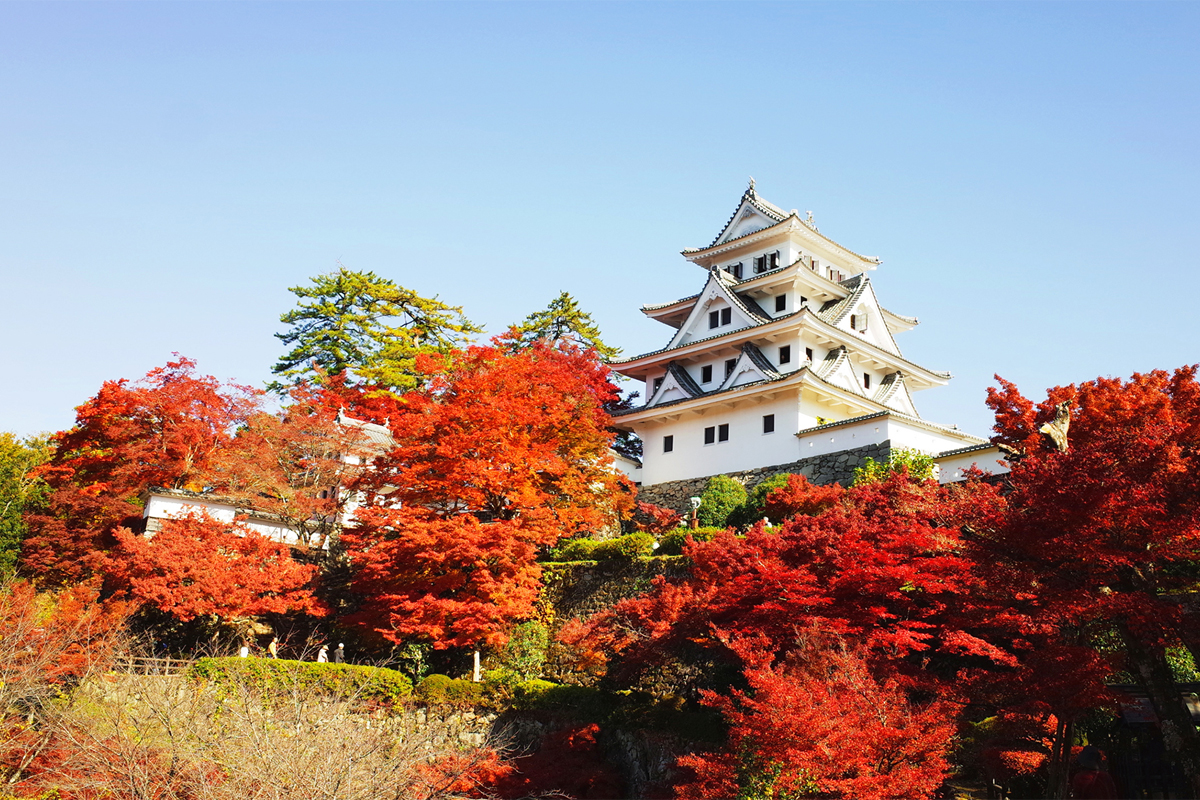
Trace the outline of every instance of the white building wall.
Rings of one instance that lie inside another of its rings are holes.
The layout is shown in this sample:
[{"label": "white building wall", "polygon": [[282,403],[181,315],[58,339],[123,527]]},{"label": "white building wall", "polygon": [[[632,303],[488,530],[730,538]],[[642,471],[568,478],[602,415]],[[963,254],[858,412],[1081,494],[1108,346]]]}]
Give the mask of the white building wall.
[{"label": "white building wall", "polygon": [[[674,422],[639,428],[638,433],[643,440],[644,454],[641,480],[646,485],[753,468],[768,464],[787,463],[800,457],[795,433],[799,428],[799,416],[795,395],[757,404],[750,403],[734,408],[715,408],[702,416],[689,414]],[[729,424],[729,441],[704,445],[704,428]],[[775,415],[775,431],[768,434],[762,433],[763,415]],[[673,451],[663,453],[663,436],[673,436]]]},{"label": "white building wall", "polygon": [[[204,501],[197,498],[184,498],[150,495],[143,512],[143,519],[171,519],[183,517],[193,513],[205,512],[210,516],[226,524],[234,523],[238,512],[235,506],[226,504]],[[294,531],[281,522],[257,519],[251,517],[242,521],[246,527],[262,536],[288,544],[297,544],[300,540]],[[147,530],[147,537],[152,537],[153,532]]]},{"label": "white building wall", "polygon": [[941,484],[963,480],[966,472],[970,467],[974,466],[986,473],[995,474],[1007,473],[1010,469],[1002,463],[1002,455],[997,448],[992,447],[987,449],[950,457],[937,459],[939,470],[938,479]]}]

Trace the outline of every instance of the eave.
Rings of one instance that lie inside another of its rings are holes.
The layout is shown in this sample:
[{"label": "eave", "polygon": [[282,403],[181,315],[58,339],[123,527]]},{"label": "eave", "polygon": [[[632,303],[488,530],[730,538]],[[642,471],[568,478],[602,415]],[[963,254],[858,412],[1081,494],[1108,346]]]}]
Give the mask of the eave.
[{"label": "eave", "polygon": [[855,335],[822,321],[810,307],[757,325],[749,326],[691,342],[682,346],[646,353],[621,362],[614,362],[609,366],[619,374],[632,378],[645,380],[651,372],[657,372],[665,362],[690,360],[699,355],[709,355],[718,350],[728,348],[737,349],[744,343],[758,339],[776,340],[793,328],[807,328],[817,335],[817,343],[828,342],[834,346],[843,345],[861,361],[888,372],[901,371],[910,382],[910,389],[915,390],[945,385],[950,377],[949,373],[941,373],[916,365],[899,355],[888,352]]},{"label": "eave", "polygon": [[[681,251],[682,256],[697,264],[701,260],[718,258],[734,251],[776,236],[786,236],[792,233],[797,233],[801,239],[816,244],[833,255],[849,262],[855,262],[864,270],[872,270],[882,263],[880,259],[861,255],[835,242],[812,228],[793,211],[782,221],[734,239],[702,248],[688,248]],[[710,264],[702,264],[706,269]]]}]

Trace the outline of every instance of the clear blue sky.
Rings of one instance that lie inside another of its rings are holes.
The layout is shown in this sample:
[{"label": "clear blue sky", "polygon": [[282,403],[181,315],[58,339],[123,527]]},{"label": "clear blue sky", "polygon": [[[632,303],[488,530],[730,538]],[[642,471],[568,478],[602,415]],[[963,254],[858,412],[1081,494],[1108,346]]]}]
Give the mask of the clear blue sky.
[{"label": "clear blue sky", "polygon": [[64,428],[104,379],[140,376],[176,351],[198,359],[204,372],[261,385],[282,348],[272,336],[293,299],[286,289],[342,262],[460,306],[493,334],[569,290],[628,354],[659,348],[670,333],[636,309],[697,292],[704,276],[677,251],[712,240],[753,174],[762,195],[785,208],[811,209],[824,234],[885,262],[873,277],[883,305],[923,322],[899,341],[910,359],[957,375],[950,385],[915,397],[925,417],[986,434],[985,389],[997,371],[1034,395],[1051,385],[1199,361],[1197,144],[1200,137],[1200,5],[1181,3],[738,4],[0,3],[0,428],[24,434]]}]

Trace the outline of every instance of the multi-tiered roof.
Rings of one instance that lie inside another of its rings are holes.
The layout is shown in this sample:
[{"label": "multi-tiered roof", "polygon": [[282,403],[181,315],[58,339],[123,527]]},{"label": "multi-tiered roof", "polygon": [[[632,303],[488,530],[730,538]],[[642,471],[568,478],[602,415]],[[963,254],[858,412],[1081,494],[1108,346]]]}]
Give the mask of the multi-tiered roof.
[{"label": "multi-tiered roof", "polygon": [[691,411],[702,414],[716,405],[729,409],[744,401],[761,402],[792,394],[799,409],[793,434],[817,427],[886,413],[949,438],[954,446],[973,446],[983,440],[920,420],[911,392],[947,384],[950,374],[909,362],[896,344],[895,335],[913,328],[918,321],[880,306],[868,274],[882,262],[850,250],[819,233],[810,213],[803,219],[797,211],[786,211],[758,196],[753,180],[732,215],[709,246],[682,250],[683,257],[707,271],[705,286],[699,293],[666,303],[643,306],[642,313],[675,329],[664,347],[613,364],[617,373],[646,382],[644,405],[621,416],[620,424],[633,430],[665,423]]}]

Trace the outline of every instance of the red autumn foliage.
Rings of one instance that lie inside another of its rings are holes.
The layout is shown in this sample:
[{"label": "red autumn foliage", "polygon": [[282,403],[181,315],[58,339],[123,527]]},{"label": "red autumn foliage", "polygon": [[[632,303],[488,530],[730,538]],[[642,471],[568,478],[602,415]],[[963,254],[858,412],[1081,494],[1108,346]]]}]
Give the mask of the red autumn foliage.
[{"label": "red autumn foliage", "polygon": [[287,546],[262,536],[240,523],[227,524],[204,514],[197,513],[165,521],[160,531],[152,537],[138,536],[122,528],[116,534],[117,544],[110,557],[109,572],[127,596],[148,604],[183,621],[207,615],[230,619],[269,613],[296,611],[319,615],[327,612],[313,596],[310,586],[317,568],[296,563]]},{"label": "red autumn foliage", "polygon": [[98,604],[96,590],[82,584],[54,593],[38,594],[30,583],[17,582],[0,585],[0,782],[19,794],[42,771],[56,763],[60,755],[54,732],[42,725],[64,695],[88,675],[107,668],[119,646],[129,608],[123,603]]},{"label": "red autumn foliage", "polygon": [[669,509],[645,502],[638,502],[636,506],[635,522],[637,531],[659,535],[666,533],[680,526],[683,515]]},{"label": "red autumn foliage", "polygon": [[804,475],[792,474],[787,477],[786,485],[769,492],[765,500],[765,510],[768,517],[773,520],[784,520],[799,515],[814,516],[837,504],[842,498],[843,491],[841,486],[836,483],[824,486],[817,486],[810,483]]},{"label": "red autumn foliage", "polygon": [[[1035,405],[1006,380],[989,392],[988,402],[997,415],[995,440],[1015,448],[1007,513],[1000,524],[980,532],[980,545],[988,555],[983,564],[1004,568],[1006,584],[1060,630],[1114,630],[1123,646],[1130,670],[1141,678],[1168,726],[1178,729],[1179,737],[1165,737],[1189,776],[1200,785],[1200,739],[1173,687],[1163,650],[1178,640],[1183,619],[1173,595],[1193,588],[1192,566],[1200,559],[1200,388],[1194,366],[1162,371],[1133,375],[1129,380],[1101,378],[1078,385],[1052,388],[1044,401]],[[1054,418],[1059,403],[1069,401],[1071,412],[1067,451],[1049,445],[1037,429]],[[1076,688],[1097,695],[1097,673],[1081,674],[1075,670]],[[1054,670],[1032,675],[1035,690],[1064,680]]]},{"label": "red autumn foliage", "polygon": [[246,387],[221,383],[211,376],[196,376],[193,360],[181,357],[135,381],[107,381],[95,397],[78,407],[75,427],[54,437],[55,456],[41,468],[41,476],[51,487],[45,511],[27,516],[30,531],[22,556],[23,568],[46,582],[62,584],[78,581],[98,572],[116,529],[141,514],[135,498],[147,487],[200,488],[213,454],[228,442],[234,427],[244,422],[255,409],[259,393]]},{"label": "red autumn foliage", "polygon": [[[970,600],[979,589],[973,563],[964,554],[959,528],[967,520],[982,515],[1000,501],[992,487],[976,484],[951,490],[894,473],[885,481],[846,490],[842,500],[815,516],[798,515],[776,529],[753,528],[741,539],[727,532],[687,548],[693,566],[687,580],[673,584],[659,577],[647,595],[622,601],[584,626],[565,628],[563,637],[594,665],[613,655],[620,655],[618,678],[660,663],[687,643],[699,644],[730,659],[729,641],[750,635],[766,637],[779,654],[793,646],[798,627],[816,625],[824,632],[853,638],[878,657],[912,669],[930,655],[974,662],[1013,664],[1015,659],[972,612]],[[802,505],[805,499],[797,494],[791,502]]]},{"label": "red autumn foliage", "polygon": [[762,651],[762,641],[746,640],[731,643],[747,664],[748,693],[735,690],[728,697],[706,692],[704,702],[721,710],[730,727],[727,745],[721,751],[684,756],[678,763],[691,771],[691,779],[679,786],[677,796],[689,800],[717,800],[734,797],[814,797],[865,800],[915,800],[929,797],[944,780],[948,767],[946,755],[954,730],[954,707],[942,702],[915,704],[896,680],[876,678],[866,664],[870,654],[832,642],[808,640],[779,664],[771,665],[769,651]]},{"label": "red autumn foliage", "polygon": [[357,485],[368,499],[343,537],[357,572],[355,587],[365,601],[353,620],[392,641],[422,637],[441,647],[504,643],[510,623],[530,615],[541,578],[535,559],[539,549],[582,532],[596,530],[627,511],[630,501],[627,482],[609,469],[607,415],[601,406],[615,394],[606,369],[589,353],[536,345],[511,355],[496,347],[474,347],[446,359],[418,358],[418,366],[427,372],[426,388],[397,400],[389,417],[396,448],[378,458]]},{"label": "red autumn foliage", "polygon": [[562,796],[583,800],[595,799],[602,800],[626,796],[622,779],[613,766],[605,760],[597,741],[599,726],[595,724],[578,724],[552,733],[545,738],[535,753],[511,759],[512,769],[500,776],[490,787],[499,797],[514,800],[532,797]]}]

